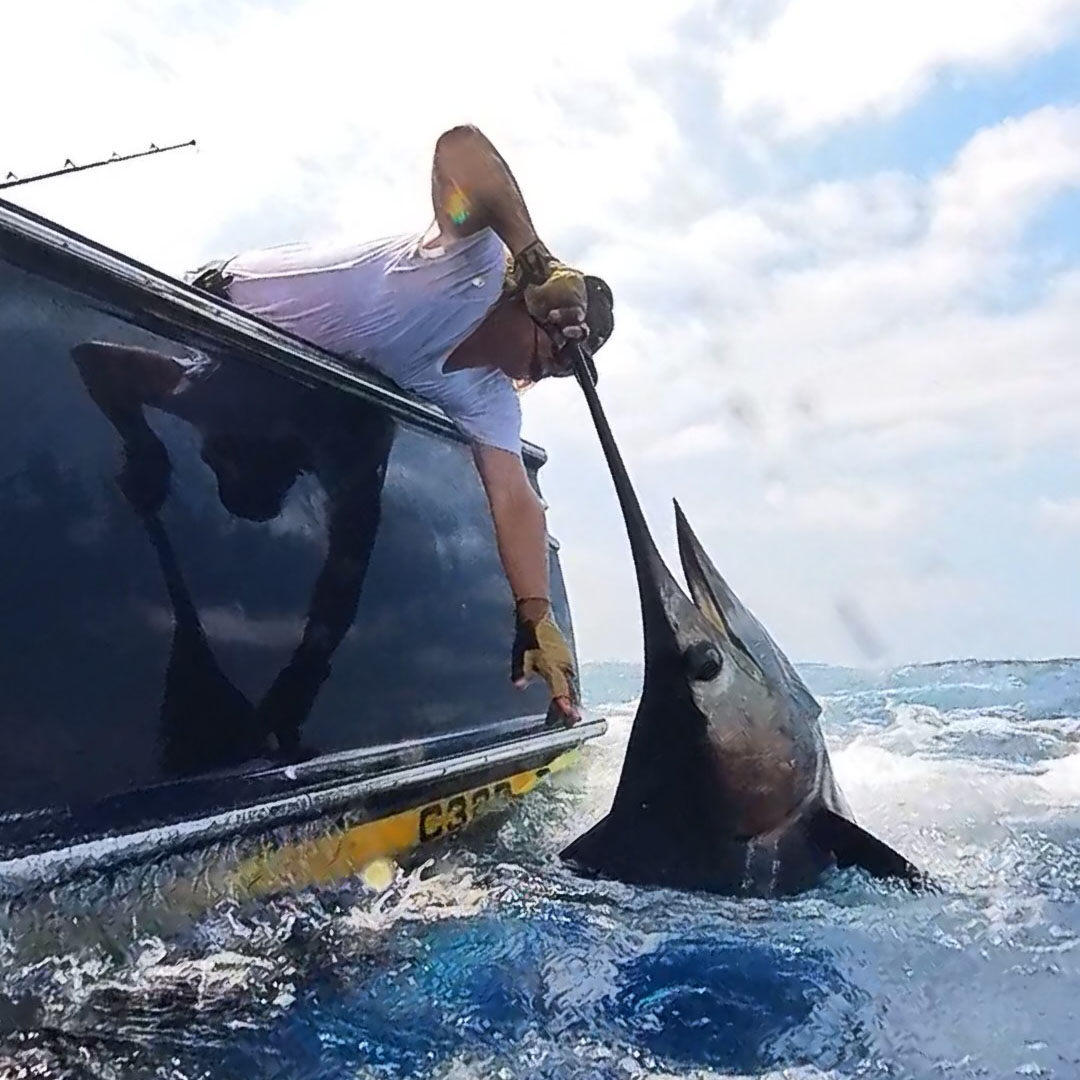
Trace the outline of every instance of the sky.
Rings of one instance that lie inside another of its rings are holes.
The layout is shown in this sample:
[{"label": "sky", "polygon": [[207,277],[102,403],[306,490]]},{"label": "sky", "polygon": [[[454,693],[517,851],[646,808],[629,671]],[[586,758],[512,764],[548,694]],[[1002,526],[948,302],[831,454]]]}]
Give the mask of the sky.
[{"label": "sky", "polygon": [[[0,172],[23,174],[195,137],[199,148],[5,192],[14,201],[174,275],[211,257],[292,239],[367,238],[425,228],[431,218],[429,168],[435,138],[452,124],[477,123],[512,165],[540,234],[561,259],[607,278],[616,296],[616,332],[599,357],[601,396],[662,552],[677,569],[671,499],[678,499],[721,572],[794,660],[879,665],[958,657],[1029,658],[1080,654],[1080,0],[670,0],[638,9],[616,2],[354,4],[339,0],[95,0],[94,4],[40,0],[6,12],[0,59]],[[580,655],[586,660],[640,658],[637,596],[622,520],[584,402],[574,382],[554,380],[525,393],[525,434],[550,452],[540,477],[572,604]]]}]

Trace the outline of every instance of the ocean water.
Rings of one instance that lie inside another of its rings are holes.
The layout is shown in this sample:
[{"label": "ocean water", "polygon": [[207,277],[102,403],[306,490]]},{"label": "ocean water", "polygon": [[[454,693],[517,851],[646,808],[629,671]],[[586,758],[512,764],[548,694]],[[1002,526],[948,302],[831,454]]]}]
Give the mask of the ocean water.
[{"label": "ocean water", "polygon": [[355,880],[267,900],[222,902],[207,912],[184,904],[176,887],[199,867],[174,863],[60,892],[0,918],[0,1077],[313,1078],[758,1077],[808,1080],[829,1077],[1080,1077],[1080,660],[1038,662],[954,662],[871,672],[808,665],[803,672],[820,699],[837,777],[861,822],[932,873],[942,893],[918,897],[854,871],[832,874],[810,893],[780,902],[734,901],[578,879],[556,859],[561,847],[605,812],[617,779],[641,673],[626,665],[593,665],[584,680],[590,709],[611,719],[609,735],[585,749],[582,763],[467,840],[405,869],[380,893]]}]

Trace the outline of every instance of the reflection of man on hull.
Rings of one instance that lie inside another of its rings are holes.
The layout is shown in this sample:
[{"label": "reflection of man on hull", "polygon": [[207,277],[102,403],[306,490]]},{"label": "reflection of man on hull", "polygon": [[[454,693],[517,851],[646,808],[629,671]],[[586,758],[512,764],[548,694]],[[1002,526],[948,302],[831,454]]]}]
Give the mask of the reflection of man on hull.
[{"label": "reflection of man on hull", "polygon": [[818,719],[820,707],[779,647],[723,581],[676,506],[680,555],[693,601],[686,596],[659,556],[592,385],[582,382],[610,466],[626,522],[639,585],[644,633],[645,679],[611,813],[563,851],[563,857],[581,869],[632,882],[744,895],[782,895],[809,887],[828,866],[860,866],[876,876],[896,876],[916,885],[924,880],[920,872],[895,851],[856,825],[834,778]]},{"label": "reflection of man on hull", "polygon": [[[148,349],[92,341],[75,347],[73,357],[91,396],[125,441],[120,487],[141,518],[157,554],[174,611],[175,626],[162,706],[162,729],[166,770],[182,774],[240,762],[269,751],[291,758],[300,755],[299,733],[330,670],[330,659],[354,620],[380,518],[382,485],[393,435],[392,423],[383,411],[353,398],[344,403],[330,391],[285,387],[279,378],[243,362],[181,361]],[[312,595],[300,643],[256,708],[221,672],[187,590],[173,548],[158,515],[169,491],[171,467],[165,448],[146,420],[142,407],[153,406],[185,419],[202,433],[202,458],[215,474],[221,503],[235,516],[251,521],[268,521],[280,514],[287,494],[302,472],[314,475],[327,494],[329,547]],[[335,416],[334,408],[348,408],[348,415]]]}]

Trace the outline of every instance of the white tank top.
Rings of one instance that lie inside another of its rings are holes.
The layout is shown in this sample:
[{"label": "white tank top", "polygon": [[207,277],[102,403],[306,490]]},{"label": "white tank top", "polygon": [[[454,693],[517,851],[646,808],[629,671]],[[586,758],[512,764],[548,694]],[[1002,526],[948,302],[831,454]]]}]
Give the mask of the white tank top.
[{"label": "white tank top", "polygon": [[508,377],[497,367],[443,372],[444,360],[478,325],[501,294],[506,255],[502,242],[491,229],[483,229],[471,236],[438,244],[438,232],[392,237],[350,246],[290,244],[241,254],[229,261],[225,272],[233,277],[229,298],[238,306],[343,357],[363,359],[399,385],[438,405],[470,440],[519,454],[521,414],[517,393]]}]

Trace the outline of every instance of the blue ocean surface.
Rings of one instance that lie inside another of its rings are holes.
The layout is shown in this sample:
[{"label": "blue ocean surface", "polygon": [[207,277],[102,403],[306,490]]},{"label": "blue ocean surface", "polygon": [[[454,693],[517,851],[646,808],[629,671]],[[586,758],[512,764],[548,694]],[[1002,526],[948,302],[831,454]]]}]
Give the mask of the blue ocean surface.
[{"label": "blue ocean surface", "polygon": [[809,665],[802,670],[821,702],[836,774],[860,822],[933,874],[942,892],[917,896],[853,870],[832,874],[810,893],[781,901],[738,901],[584,880],[558,862],[559,849],[606,811],[617,780],[641,674],[630,664],[592,664],[584,674],[590,712],[610,718],[610,733],[585,749],[580,767],[553,778],[501,820],[405,869],[380,893],[355,880],[268,899],[220,902],[207,911],[182,900],[201,864],[181,861],[67,889],[4,912],[0,927],[0,1077],[293,1078],[531,1078],[758,1077],[806,1080],[828,1077],[1080,1077],[1080,660],[952,662],[875,672]]}]

